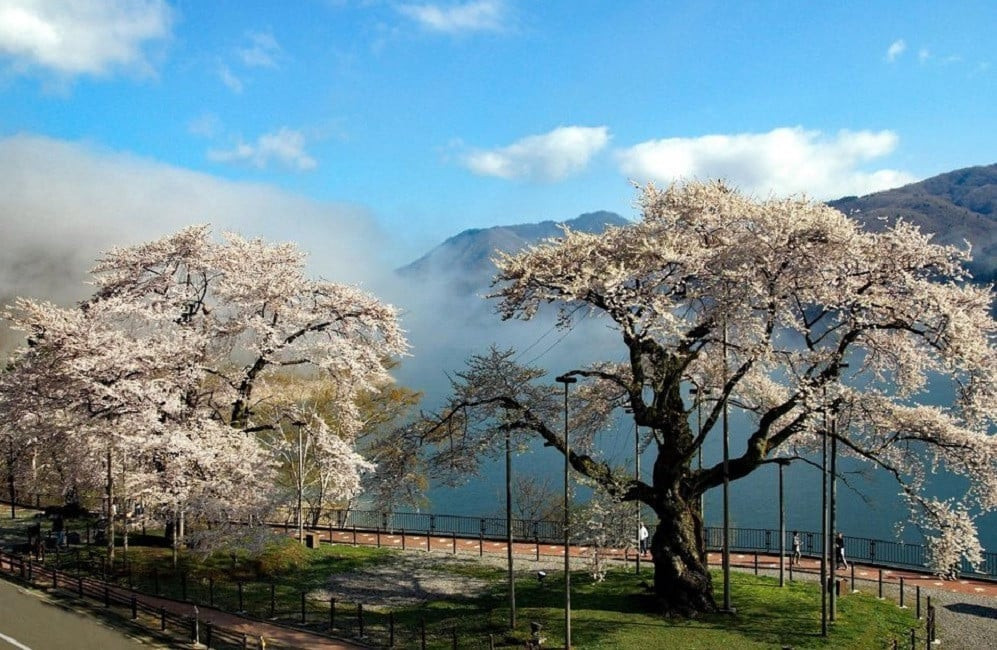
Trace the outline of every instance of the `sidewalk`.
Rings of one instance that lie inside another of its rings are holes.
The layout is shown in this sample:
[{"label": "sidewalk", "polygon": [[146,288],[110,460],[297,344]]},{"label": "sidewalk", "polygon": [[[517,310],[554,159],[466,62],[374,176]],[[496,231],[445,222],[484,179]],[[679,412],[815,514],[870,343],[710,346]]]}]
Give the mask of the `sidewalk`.
[{"label": "sidewalk", "polygon": [[[884,584],[898,584],[901,576],[907,586],[914,587],[919,586],[952,593],[970,594],[990,598],[997,598],[997,583],[988,581],[968,579],[944,580],[932,574],[905,569],[884,568],[861,564],[849,563],[855,567],[855,579],[865,581],[878,581],[881,570]],[[731,552],[731,565],[740,568],[754,569],[754,554]],[[818,574],[820,570],[820,562],[818,558],[805,557],[792,570],[812,574]],[[779,570],[778,555],[770,555],[758,554],[759,569]],[[711,565],[721,565],[722,561],[721,552],[710,552],[707,559]],[[840,579],[851,580],[851,569],[838,569],[834,574]],[[789,574],[789,557],[788,554],[784,566],[787,577]]]}]

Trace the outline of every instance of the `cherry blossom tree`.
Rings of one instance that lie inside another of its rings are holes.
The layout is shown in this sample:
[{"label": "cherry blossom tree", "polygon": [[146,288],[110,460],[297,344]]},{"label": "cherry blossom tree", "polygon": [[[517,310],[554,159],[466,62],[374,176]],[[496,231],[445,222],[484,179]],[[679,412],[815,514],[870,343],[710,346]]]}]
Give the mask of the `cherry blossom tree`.
[{"label": "cherry blossom tree", "polygon": [[141,498],[155,510],[175,519],[186,514],[218,521],[267,507],[275,464],[256,434],[275,426],[272,420],[257,416],[256,407],[273,393],[264,389],[269,377],[289,369],[318,376],[336,386],[340,442],[328,442],[327,470],[342,479],[342,490],[356,489],[355,474],[367,463],[348,451],[361,424],[352,401],[359,392],[390,381],[383,360],[406,353],[406,343],[393,308],[357,289],[304,276],[305,255],[292,244],[270,244],[228,233],[220,244],[211,240],[207,226],[194,226],[153,242],[108,251],[93,269],[94,295],[73,309],[21,298],[4,315],[27,334],[27,345],[18,352],[3,379],[1,407],[10,422],[42,422],[81,444],[76,465],[93,476],[95,467],[84,459],[98,448],[106,454],[106,497],[112,502],[112,460],[127,450],[133,471],[143,476]]},{"label": "cherry blossom tree", "polygon": [[[992,511],[997,503],[997,445],[992,434],[997,402],[997,369],[991,287],[968,284],[964,266],[969,252],[931,243],[930,236],[903,222],[880,233],[867,233],[854,221],[827,206],[800,198],[754,200],[718,182],[643,187],[639,194],[640,221],[597,234],[570,231],[516,254],[499,254],[494,293],[502,319],[531,319],[546,305],[557,307],[560,325],[571,328],[582,317],[601,318],[618,331],[621,349],[608,361],[571,368],[565,374],[583,379],[571,390],[569,466],[615,499],[645,503],[659,518],[651,540],[658,610],[684,616],[717,609],[706,561],[700,495],[724,482],[723,464],[698,468],[692,461],[708,438],[719,436],[725,407],[750,415],[751,429],[740,434],[728,466],[732,482],[779,458],[800,458],[818,447],[825,420],[838,417],[838,447],[894,475],[943,563],[958,557],[980,558],[971,514]],[[468,370],[457,375],[450,401],[412,433],[421,441],[436,443],[436,462],[474,470],[473,456],[497,427],[537,433],[547,445],[565,454],[557,387],[537,369],[525,369],[495,351],[471,359]],[[626,406],[656,455],[647,480],[637,481],[600,458],[597,442],[614,410]],[[971,486],[962,500],[942,503],[924,495],[924,476],[939,468],[967,477]],[[956,398],[946,406],[924,405],[928,381],[949,384]],[[704,409],[701,431],[689,425],[697,406]],[[693,401],[688,386],[699,388]]]}]

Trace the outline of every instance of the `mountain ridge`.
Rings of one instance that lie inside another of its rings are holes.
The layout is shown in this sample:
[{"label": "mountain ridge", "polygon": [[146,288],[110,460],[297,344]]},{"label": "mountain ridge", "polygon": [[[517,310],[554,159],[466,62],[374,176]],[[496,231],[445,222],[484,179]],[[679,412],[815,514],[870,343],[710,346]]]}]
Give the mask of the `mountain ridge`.
[{"label": "mountain ridge", "polygon": [[[967,240],[973,247],[973,260],[967,265],[976,282],[985,283],[997,280],[997,164],[958,169],[903,186],[862,196],[847,196],[826,203],[855,219],[870,231],[878,231],[902,218],[919,226],[924,232],[933,233],[937,242],[962,247]],[[600,232],[607,226],[624,225],[631,222],[613,211],[594,211],[560,223],[554,220],[465,230],[449,238],[416,260],[395,270],[399,275],[419,280],[444,277],[453,290],[464,293],[473,293],[489,285],[495,269],[491,260],[497,251],[514,252],[542,239],[561,235],[560,224],[585,232]]]}]

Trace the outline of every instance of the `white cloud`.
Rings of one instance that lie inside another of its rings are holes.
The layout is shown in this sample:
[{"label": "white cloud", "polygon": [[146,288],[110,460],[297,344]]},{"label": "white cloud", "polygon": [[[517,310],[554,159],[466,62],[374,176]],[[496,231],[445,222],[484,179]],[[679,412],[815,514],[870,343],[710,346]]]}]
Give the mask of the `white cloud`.
[{"label": "white cloud", "polygon": [[886,56],[888,62],[893,62],[907,50],[907,44],[903,39],[899,39],[892,42],[887,51]]},{"label": "white cloud", "polygon": [[475,0],[475,1],[445,6],[437,4],[403,4],[398,7],[398,11],[410,18],[428,30],[447,33],[461,33],[479,31],[501,31],[504,27],[506,10],[503,2],[499,0]]},{"label": "white cloud", "polygon": [[931,59],[932,55],[930,51],[926,48],[921,48],[918,53],[918,59],[921,64],[925,63]]},{"label": "white cloud", "polygon": [[248,32],[246,35],[249,42],[248,46],[239,49],[238,54],[242,63],[248,67],[258,67],[277,68],[277,58],[281,55],[282,49],[272,34],[261,32]]},{"label": "white cloud", "polygon": [[475,150],[463,156],[463,164],[476,174],[511,179],[522,179],[534,181],[558,181],[582,170],[594,155],[604,148],[609,140],[609,132],[606,126],[594,127],[569,126],[557,128],[547,134],[528,136],[505,147],[489,150]]},{"label": "white cloud", "polygon": [[209,159],[217,162],[236,163],[245,163],[257,168],[263,169],[273,162],[301,171],[311,170],[317,167],[317,162],[305,150],[305,137],[301,132],[286,127],[282,127],[275,132],[262,135],[253,143],[237,142],[233,149],[223,150],[212,149],[208,153]]},{"label": "white cloud", "polygon": [[799,127],[775,129],[767,133],[751,133],[728,135],[710,135],[693,138],[672,138],[644,142],[616,152],[622,172],[640,182],[653,181],[668,183],[683,179],[724,178],[745,191],[759,195],[784,195],[804,193],[817,199],[832,199],[847,195],[859,195],[899,186],[914,181],[914,177],[903,171],[884,169],[869,171],[859,165],[894,152],[899,139],[892,131],[841,131],[833,137]]},{"label": "white cloud", "polygon": [[25,71],[39,66],[64,75],[107,75],[113,69],[127,69],[149,72],[151,68],[143,49],[149,42],[166,39],[170,34],[173,13],[163,0],[76,0],[72,2],[57,2],[42,0],[3,0],[0,4],[0,55],[11,60],[15,69]]},{"label": "white cloud", "polygon": [[231,70],[227,65],[223,64],[219,66],[218,75],[222,82],[231,90],[236,93],[241,93],[243,90],[243,82]]},{"label": "white cloud", "polygon": [[85,294],[84,275],[99,252],[115,245],[128,245],[158,237],[193,223],[211,223],[216,233],[231,229],[249,237],[261,236],[274,241],[296,241],[311,254],[311,272],[338,281],[361,282],[367,286],[389,273],[382,254],[389,236],[377,227],[370,213],[361,206],[316,201],[262,184],[229,181],[150,160],[71,142],[24,134],[0,139],[0,263],[0,304],[18,294],[64,301],[75,300]]},{"label": "white cloud", "polygon": [[188,122],[188,132],[199,137],[209,138],[213,138],[221,131],[222,125],[218,116],[212,113],[204,113]]}]

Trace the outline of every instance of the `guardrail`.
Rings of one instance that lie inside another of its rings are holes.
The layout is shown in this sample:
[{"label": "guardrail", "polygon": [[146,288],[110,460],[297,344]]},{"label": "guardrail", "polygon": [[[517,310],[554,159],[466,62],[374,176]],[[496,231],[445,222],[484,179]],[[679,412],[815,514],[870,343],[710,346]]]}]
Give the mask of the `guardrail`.
[{"label": "guardrail", "polygon": [[[335,510],[328,514],[329,528],[390,532],[401,529],[407,532],[477,537],[500,541],[507,538],[506,519],[502,518],[477,517],[447,514],[353,510]],[[924,545],[851,536],[844,536],[847,558],[869,565],[929,572],[927,549]],[[512,531],[514,540],[555,544],[563,542],[563,527],[561,521],[512,519]],[[779,530],[759,528],[731,528],[731,550],[777,552],[779,548]],[[958,568],[960,575],[985,580],[997,580],[997,552],[985,552],[982,564],[975,567],[963,560]],[[804,555],[817,556],[820,552],[822,536],[819,532],[799,531],[801,539],[801,549]],[[705,531],[707,550],[720,550],[722,546],[722,527],[707,527]],[[785,546],[788,553],[792,546],[791,539],[792,531],[786,531]],[[282,522],[269,522],[277,526],[288,526],[293,517],[289,516]],[[635,536],[628,529],[623,535],[624,540]]]}]

